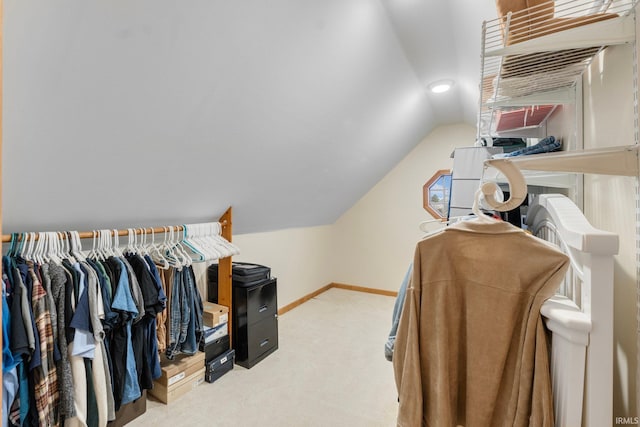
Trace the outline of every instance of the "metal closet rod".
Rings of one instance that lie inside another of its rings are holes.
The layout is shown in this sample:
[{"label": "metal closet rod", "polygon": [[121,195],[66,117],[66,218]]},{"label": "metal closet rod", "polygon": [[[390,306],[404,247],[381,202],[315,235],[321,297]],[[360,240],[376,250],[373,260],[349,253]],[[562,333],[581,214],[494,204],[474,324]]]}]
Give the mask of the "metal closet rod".
[{"label": "metal closet rod", "polygon": [[[144,232],[149,233],[163,233],[171,231],[182,231],[185,229],[181,224],[176,226],[169,226],[151,227],[147,228],[145,227],[131,228],[135,233],[136,235],[140,235]],[[97,230],[85,231],[78,232],[80,239],[88,239],[97,236]],[[117,230],[107,230],[111,232],[111,236],[114,236],[114,231],[117,231],[118,236],[128,236],[129,232],[129,229],[119,229]],[[12,234],[2,234],[2,242],[7,243],[11,242]],[[58,235],[63,239],[66,239],[66,231],[57,231]],[[222,227],[227,226],[227,221],[223,219],[220,223]],[[20,241],[24,233],[18,233],[18,241]],[[39,232],[36,232],[34,241],[39,239]]]}]

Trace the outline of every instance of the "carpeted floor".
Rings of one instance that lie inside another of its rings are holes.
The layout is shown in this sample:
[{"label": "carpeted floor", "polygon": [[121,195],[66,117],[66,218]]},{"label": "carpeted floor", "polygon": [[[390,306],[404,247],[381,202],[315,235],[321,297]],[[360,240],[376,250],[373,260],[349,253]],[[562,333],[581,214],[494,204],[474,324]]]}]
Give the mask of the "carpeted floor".
[{"label": "carpeted floor", "polygon": [[150,397],[147,403],[147,412],[128,425],[133,426],[159,426],[298,427],[389,427],[395,425],[397,402],[392,366],[384,357],[384,344],[390,328],[394,299],[390,297],[333,288],[279,317],[279,349],[249,370],[237,366],[213,384],[204,383],[168,406]]}]

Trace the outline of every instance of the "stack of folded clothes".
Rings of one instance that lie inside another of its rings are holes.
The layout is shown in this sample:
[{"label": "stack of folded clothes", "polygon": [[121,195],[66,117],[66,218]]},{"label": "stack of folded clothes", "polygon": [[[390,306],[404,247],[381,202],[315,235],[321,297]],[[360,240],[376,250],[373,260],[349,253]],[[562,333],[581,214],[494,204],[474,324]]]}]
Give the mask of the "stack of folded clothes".
[{"label": "stack of folded clothes", "polygon": [[526,147],[522,149],[508,153],[503,153],[492,156],[492,158],[503,158],[519,156],[526,155],[546,153],[560,150],[562,146],[561,141],[557,139],[553,136],[548,136],[532,146]]}]

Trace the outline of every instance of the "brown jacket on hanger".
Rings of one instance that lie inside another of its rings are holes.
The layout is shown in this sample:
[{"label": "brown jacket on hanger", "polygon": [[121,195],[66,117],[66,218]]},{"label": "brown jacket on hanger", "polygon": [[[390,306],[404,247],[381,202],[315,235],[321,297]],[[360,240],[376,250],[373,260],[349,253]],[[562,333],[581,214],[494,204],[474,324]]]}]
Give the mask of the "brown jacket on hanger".
[{"label": "brown jacket on hanger", "polygon": [[393,362],[399,398],[398,427],[452,427],[553,426],[553,404],[550,378],[547,333],[540,314],[540,308],[544,301],[553,295],[563,280],[569,264],[568,258],[552,245],[506,222],[485,223],[472,220],[459,223],[419,242],[416,247],[413,274],[408,288],[396,338]]}]

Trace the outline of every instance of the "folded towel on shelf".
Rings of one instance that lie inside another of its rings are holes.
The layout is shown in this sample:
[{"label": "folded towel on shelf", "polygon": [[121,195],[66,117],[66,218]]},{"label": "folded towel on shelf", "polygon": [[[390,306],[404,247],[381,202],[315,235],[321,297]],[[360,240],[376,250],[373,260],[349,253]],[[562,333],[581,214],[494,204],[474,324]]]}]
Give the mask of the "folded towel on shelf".
[{"label": "folded towel on shelf", "polygon": [[562,146],[561,141],[557,139],[553,136],[548,136],[536,144],[522,149],[507,153],[502,153],[491,156],[495,159],[500,158],[505,158],[526,155],[538,154],[551,152],[560,150]]}]

